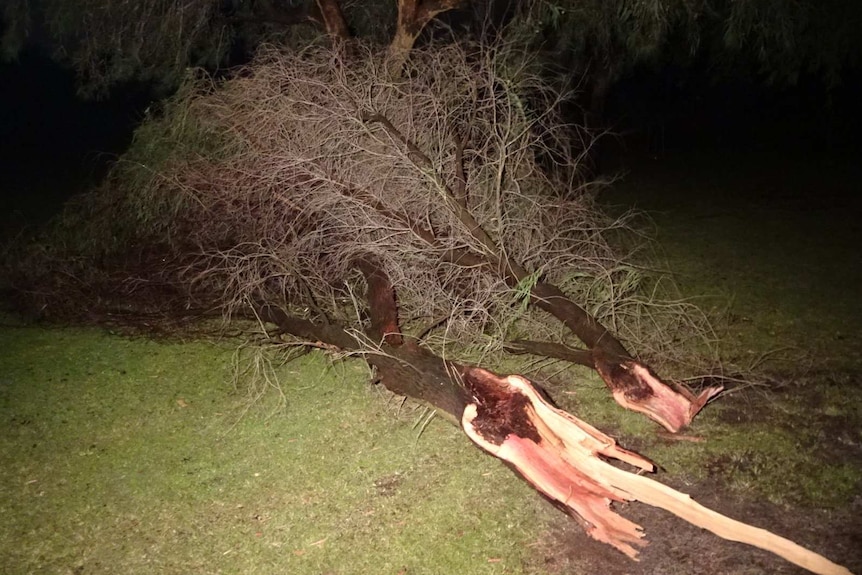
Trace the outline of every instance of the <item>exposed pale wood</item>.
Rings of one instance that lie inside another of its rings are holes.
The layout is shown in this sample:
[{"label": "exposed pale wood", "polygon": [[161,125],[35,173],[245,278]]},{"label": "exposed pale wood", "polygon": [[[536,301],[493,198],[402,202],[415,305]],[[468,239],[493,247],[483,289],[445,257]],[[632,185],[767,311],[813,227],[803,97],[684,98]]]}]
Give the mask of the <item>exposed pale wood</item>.
[{"label": "exposed pale wood", "polygon": [[632,558],[637,558],[638,547],[645,544],[641,527],[620,516],[610,508],[611,501],[639,501],[668,511],[696,526],[709,530],[722,538],[747,544],[769,551],[814,573],[825,575],[851,575],[849,570],[781,536],[730,518],[700,505],[689,496],[647,477],[626,471],[610,464],[599,456],[621,460],[643,471],[653,471],[652,463],[638,455],[620,448],[613,439],[573,416],[550,405],[526,378],[514,375],[503,378],[477,368],[465,371],[464,384],[473,394],[475,402],[468,404],[462,416],[462,426],[466,434],[481,448],[513,465],[534,487],[585,521],[587,532],[596,539],[610,544]]},{"label": "exposed pale wood", "polygon": [[707,387],[696,396],[685,387],[672,385],[660,379],[649,367],[634,359],[615,356],[607,357],[602,347],[598,347],[593,350],[596,369],[611,391],[618,404],[630,410],[642,413],[659,423],[669,431],[675,433],[687,426],[698,412],[713,398],[723,391],[723,386]]}]

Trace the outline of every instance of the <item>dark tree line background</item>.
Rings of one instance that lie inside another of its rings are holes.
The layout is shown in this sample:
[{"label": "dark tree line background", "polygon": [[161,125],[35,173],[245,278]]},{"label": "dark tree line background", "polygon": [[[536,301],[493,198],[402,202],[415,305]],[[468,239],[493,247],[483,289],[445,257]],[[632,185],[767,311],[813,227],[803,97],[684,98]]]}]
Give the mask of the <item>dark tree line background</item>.
[{"label": "dark tree line background", "polygon": [[[654,155],[691,143],[736,147],[761,142],[805,141],[812,149],[835,153],[857,144],[860,126],[857,102],[861,96],[859,27],[862,22],[859,3],[834,0],[827,2],[653,0],[635,3],[618,0],[538,1],[499,0],[478,2],[403,2],[404,6],[431,7],[436,17],[418,31],[417,44],[499,35],[540,56],[549,80],[560,86],[577,86],[578,96],[569,111],[572,120],[623,135],[628,148]],[[45,176],[37,167],[41,155],[60,148],[120,152],[147,105],[173,91],[189,66],[200,66],[217,73],[248,61],[262,42],[286,43],[300,48],[329,31],[386,44],[395,38],[397,22],[396,2],[283,2],[198,0],[185,3],[140,2],[130,9],[126,3],[103,0],[52,1],[37,3],[9,0],[0,14],[2,33],[2,161],[7,180],[5,195],[21,189],[20,179]],[[108,157],[51,161],[55,166],[104,166]],[[319,6],[341,8],[345,21],[328,26]],[[612,156],[620,147],[621,139],[605,138],[600,151]],[[102,102],[94,105],[74,100],[71,91]],[[74,180],[91,174],[78,172]],[[598,147],[593,156],[601,161]]]}]

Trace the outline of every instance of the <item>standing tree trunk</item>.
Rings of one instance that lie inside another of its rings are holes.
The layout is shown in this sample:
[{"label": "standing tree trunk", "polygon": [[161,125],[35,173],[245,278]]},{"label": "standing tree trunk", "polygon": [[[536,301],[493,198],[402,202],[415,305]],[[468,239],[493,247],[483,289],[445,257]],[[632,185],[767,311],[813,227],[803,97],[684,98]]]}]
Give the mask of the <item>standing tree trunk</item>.
[{"label": "standing tree trunk", "polygon": [[390,73],[394,76],[400,75],[406,61],[419,35],[427,24],[439,14],[454,9],[460,4],[462,0],[397,0],[398,14],[395,34],[388,47],[388,65]]},{"label": "standing tree trunk", "polygon": [[346,39],[350,37],[349,29],[337,0],[316,0],[315,4],[320,13],[321,19],[327,34],[331,37],[341,39]]}]

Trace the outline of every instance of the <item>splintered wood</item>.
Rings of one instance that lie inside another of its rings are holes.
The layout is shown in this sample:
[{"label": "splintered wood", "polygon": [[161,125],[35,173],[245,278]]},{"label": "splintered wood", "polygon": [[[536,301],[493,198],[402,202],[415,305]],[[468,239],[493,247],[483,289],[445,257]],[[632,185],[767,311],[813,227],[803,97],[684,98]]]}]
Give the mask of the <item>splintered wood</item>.
[{"label": "splintered wood", "polygon": [[[734,520],[700,505],[689,496],[638,473],[654,471],[654,465],[642,457],[619,447],[613,439],[568,413],[553,407],[527,379],[517,376],[499,377],[485,370],[471,368],[462,373],[463,383],[475,400],[464,409],[461,422],[464,431],[482,449],[511,464],[536,489],[562,506],[580,522],[590,536],[613,546],[633,559],[637,559],[638,549],[646,544],[642,527],[615,513],[610,507],[612,501],[639,501],[668,511],[696,526],[706,529],[725,539],[745,543],[771,552],[814,573],[825,575],[852,575],[849,570],[791,541],[766,530]],[[602,457],[622,461],[638,469],[636,474],[608,464]]]}]

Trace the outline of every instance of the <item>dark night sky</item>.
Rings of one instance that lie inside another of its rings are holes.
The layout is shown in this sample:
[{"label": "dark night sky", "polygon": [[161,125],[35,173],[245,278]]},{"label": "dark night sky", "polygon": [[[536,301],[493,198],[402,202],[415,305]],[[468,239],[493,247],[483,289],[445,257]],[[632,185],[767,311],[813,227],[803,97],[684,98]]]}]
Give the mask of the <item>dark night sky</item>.
[{"label": "dark night sky", "polygon": [[773,147],[814,154],[844,154],[858,152],[861,144],[862,117],[858,104],[862,99],[862,75],[846,76],[840,86],[828,91],[820,78],[803,76],[794,86],[770,86],[750,78],[726,78],[717,83],[706,70],[668,67],[662,70],[650,70],[633,74],[618,84],[611,98],[609,115],[619,119],[619,124],[635,130],[642,130],[648,125],[663,122],[666,126],[668,151],[695,147],[733,149],[748,151]]}]

